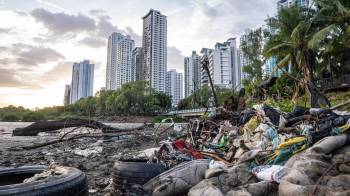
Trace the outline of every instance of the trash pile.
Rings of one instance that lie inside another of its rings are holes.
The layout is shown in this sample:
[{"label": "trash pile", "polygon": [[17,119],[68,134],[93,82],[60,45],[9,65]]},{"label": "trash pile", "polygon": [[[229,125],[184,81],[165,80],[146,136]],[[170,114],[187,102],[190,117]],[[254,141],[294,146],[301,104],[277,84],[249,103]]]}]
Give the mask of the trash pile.
[{"label": "trash pile", "polygon": [[160,142],[161,146],[148,156],[150,160],[163,164],[170,169],[147,182],[143,188],[153,195],[178,195],[187,194],[191,196],[208,195],[304,195],[312,194],[323,195],[350,194],[350,187],[349,183],[350,177],[350,131],[350,113],[337,111],[329,109],[296,107],[293,112],[284,113],[267,105],[256,105],[252,108],[237,112],[218,110],[201,119],[191,119],[188,129],[183,129],[168,135],[168,139]]}]

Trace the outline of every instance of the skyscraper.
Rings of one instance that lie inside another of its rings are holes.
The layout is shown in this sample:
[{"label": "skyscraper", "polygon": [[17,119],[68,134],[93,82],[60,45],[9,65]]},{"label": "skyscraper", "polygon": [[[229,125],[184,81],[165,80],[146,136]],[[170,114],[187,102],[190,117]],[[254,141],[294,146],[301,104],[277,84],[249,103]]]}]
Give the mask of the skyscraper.
[{"label": "skyscraper", "polygon": [[277,2],[277,6],[278,10],[285,8],[287,8],[293,6],[305,7],[309,5],[312,0],[280,0]]},{"label": "skyscraper", "polygon": [[196,51],[192,51],[192,55],[189,57],[185,57],[184,61],[185,79],[185,97],[186,97],[190,96],[193,92],[200,89],[201,85],[201,67],[200,58]]},{"label": "skyscraper", "polygon": [[166,93],[171,96],[172,96],[172,105],[175,106],[177,105],[179,101],[183,98],[183,74],[181,73],[177,73],[175,69],[173,69],[167,72],[166,83]]},{"label": "skyscraper", "polygon": [[250,33],[253,31],[250,29],[246,29],[244,34],[240,36],[240,44],[241,44],[238,51],[239,61],[240,66],[242,71],[241,72],[241,79],[247,79],[248,76],[247,75],[244,71],[243,73],[243,67],[247,66],[250,63],[248,58],[246,54],[243,52],[242,47],[242,43],[245,42],[248,44],[251,44]]},{"label": "skyscraper", "polygon": [[[265,63],[262,68],[263,68],[263,77],[266,78],[270,77],[271,75],[274,77],[280,77],[282,74],[282,70],[277,67],[278,65],[277,58],[273,56],[266,60]],[[264,35],[274,35],[277,33],[277,29],[268,25],[264,26],[263,27]],[[273,17],[270,17],[265,20],[266,25],[267,24],[271,24],[275,23],[277,19]],[[263,41],[264,46],[269,40],[271,36],[264,36]]]},{"label": "skyscraper", "polygon": [[144,79],[149,82],[149,85],[157,91],[165,92],[165,84],[167,65],[167,17],[156,10],[151,9],[143,18],[143,38],[142,42],[143,54],[143,71]]},{"label": "skyscraper", "polygon": [[190,57],[185,57],[184,60],[184,83],[185,93],[185,97],[189,97],[192,93],[194,88],[193,87],[192,79],[193,77],[193,69],[190,68]]},{"label": "skyscraper", "polygon": [[213,56],[209,58],[209,61],[212,57],[212,62],[209,64],[210,72],[214,85],[218,86],[221,88],[235,88],[239,89],[241,85],[241,68],[238,62],[236,43],[236,38],[229,38],[226,42],[222,43],[217,43],[212,53]]},{"label": "skyscraper", "polygon": [[106,86],[107,90],[115,90],[121,88],[122,85],[128,82],[135,80],[135,69],[133,69],[133,51],[135,46],[134,42],[129,35],[125,36],[119,33],[113,33],[109,36],[108,43],[107,61],[106,78]]},{"label": "skyscraper", "polygon": [[135,81],[143,80],[142,63],[143,59],[143,55],[142,48],[140,47],[136,47],[133,51],[133,69],[135,73]]},{"label": "skyscraper", "polygon": [[[201,52],[200,61],[203,61],[206,57],[209,61],[209,63],[212,62],[212,55],[213,49],[206,48],[202,48]],[[201,87],[208,85],[209,85],[209,78],[207,73],[205,69],[202,68],[202,65],[201,68]]]},{"label": "skyscraper", "polygon": [[86,97],[91,96],[93,95],[93,91],[94,71],[94,64],[90,64],[89,60],[85,60],[82,62],[73,64],[72,80],[71,89],[71,99],[70,103],[74,103],[80,99]]},{"label": "skyscraper", "polygon": [[71,89],[71,85],[65,85],[64,101],[64,106],[66,106],[70,104]]}]

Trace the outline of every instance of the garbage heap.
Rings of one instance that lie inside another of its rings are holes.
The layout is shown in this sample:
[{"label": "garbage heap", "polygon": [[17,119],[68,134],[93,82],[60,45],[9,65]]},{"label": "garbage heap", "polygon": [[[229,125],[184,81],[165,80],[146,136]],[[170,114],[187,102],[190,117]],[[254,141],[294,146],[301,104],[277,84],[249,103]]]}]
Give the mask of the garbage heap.
[{"label": "garbage heap", "polygon": [[283,113],[278,110],[267,105],[257,105],[252,108],[239,112],[216,111],[203,118],[191,120],[188,128],[169,134],[167,140],[161,142],[161,147],[150,158],[166,165],[171,169],[157,176],[142,187],[154,195],[178,195],[187,194],[191,196],[216,195],[332,195],[350,195],[350,147],[349,143],[350,117],[350,112],[333,111],[328,109],[296,107],[292,113]]}]

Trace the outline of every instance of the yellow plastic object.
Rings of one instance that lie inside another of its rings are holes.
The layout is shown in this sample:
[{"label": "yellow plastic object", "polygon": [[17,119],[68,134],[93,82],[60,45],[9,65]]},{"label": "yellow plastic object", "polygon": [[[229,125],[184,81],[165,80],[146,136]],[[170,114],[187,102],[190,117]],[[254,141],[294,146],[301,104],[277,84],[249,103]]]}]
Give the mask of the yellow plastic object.
[{"label": "yellow plastic object", "polygon": [[297,143],[305,141],[306,138],[304,137],[296,137],[291,139],[290,139],[287,141],[283,143],[279,144],[278,149],[287,147]]},{"label": "yellow plastic object", "polygon": [[346,124],[340,127],[338,128],[340,128],[342,132],[344,132],[349,129],[350,129],[350,124]]},{"label": "yellow plastic object", "polygon": [[251,118],[244,126],[246,128],[252,130],[250,131],[254,131],[258,126],[258,120],[257,116],[255,116]]}]

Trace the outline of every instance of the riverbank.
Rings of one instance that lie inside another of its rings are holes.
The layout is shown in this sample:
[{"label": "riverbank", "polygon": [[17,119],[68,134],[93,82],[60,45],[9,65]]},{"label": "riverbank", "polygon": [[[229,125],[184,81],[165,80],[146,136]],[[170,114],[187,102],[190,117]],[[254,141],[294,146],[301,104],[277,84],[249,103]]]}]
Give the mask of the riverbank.
[{"label": "riverbank", "polygon": [[[72,130],[73,128],[59,130],[55,133],[47,134],[43,133],[38,136],[12,136],[12,129],[22,127],[29,125],[31,123],[8,123],[0,122],[0,129],[5,130],[0,133],[0,167],[14,167],[34,165],[43,165],[56,164],[62,166],[74,167],[80,169],[87,175],[89,190],[89,195],[101,195],[108,194],[110,190],[111,174],[114,161],[121,158],[142,158],[143,154],[140,151],[157,146],[153,139],[147,136],[133,135],[121,137],[103,138],[96,137],[82,138],[50,145],[38,148],[27,150],[20,149],[19,147],[28,146],[32,146],[36,144],[55,140],[61,137],[63,133]],[[131,124],[129,123],[107,123],[107,125],[121,127],[138,127],[138,123]],[[101,131],[84,128],[80,128],[74,132],[77,134],[84,132],[88,132],[92,134],[97,134]],[[153,127],[146,127],[138,133],[148,133],[154,131]]]}]

